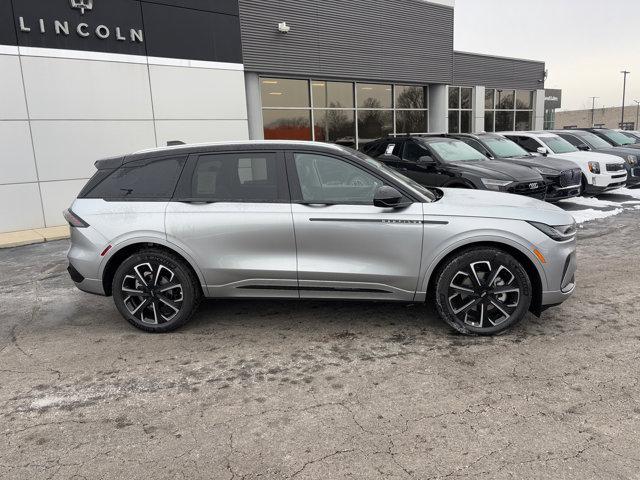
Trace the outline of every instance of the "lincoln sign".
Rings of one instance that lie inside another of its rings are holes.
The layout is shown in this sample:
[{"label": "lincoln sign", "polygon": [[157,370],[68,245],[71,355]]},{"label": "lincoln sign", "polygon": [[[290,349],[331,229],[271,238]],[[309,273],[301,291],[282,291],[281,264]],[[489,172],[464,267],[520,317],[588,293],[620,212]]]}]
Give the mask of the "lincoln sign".
[{"label": "lincoln sign", "polygon": [[69,21],[54,20],[49,24],[41,17],[33,28],[21,15],[18,19],[20,31],[26,33],[32,32],[34,30],[41,34],[46,34],[49,28],[54,31],[56,35],[69,35],[73,32],[79,36],[85,38],[94,35],[98,38],[104,40],[108,39],[112,37],[119,41],[144,42],[143,30],[131,28],[127,31],[118,26],[109,28],[109,26],[101,24],[94,27],[84,22],[80,22],[75,25],[71,25]]}]

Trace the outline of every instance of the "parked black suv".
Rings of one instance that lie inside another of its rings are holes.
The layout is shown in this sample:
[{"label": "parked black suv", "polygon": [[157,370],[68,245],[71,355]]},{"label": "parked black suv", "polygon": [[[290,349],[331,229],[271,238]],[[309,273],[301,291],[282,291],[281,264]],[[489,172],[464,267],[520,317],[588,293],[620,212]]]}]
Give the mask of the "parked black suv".
[{"label": "parked black suv", "polygon": [[581,128],[577,129],[567,129],[570,130],[580,130],[590,132],[605,140],[610,144],[616,147],[623,147],[627,148],[640,149],[640,140],[637,140],[634,136],[625,134],[625,133],[619,131],[603,128]]},{"label": "parked black suv", "polygon": [[532,168],[541,174],[547,185],[546,201],[553,202],[563,199],[575,197],[580,195],[581,169],[572,162],[559,158],[534,156],[512,141],[503,136],[493,133],[480,133],[476,134],[448,134],[452,138],[456,138],[468,144],[490,159],[497,159]]},{"label": "parked black suv", "polygon": [[545,200],[547,187],[541,175],[533,169],[500,160],[491,160],[462,141],[444,136],[416,135],[403,135],[378,139],[363,145],[360,150],[364,153],[379,160],[425,186],[484,189],[524,195],[538,199]]},{"label": "parked black suv", "polygon": [[[622,158],[625,162],[625,167],[627,171],[627,186],[635,186],[640,185],[640,149],[627,146],[614,146],[607,140],[589,130],[575,129],[567,129],[565,130],[554,130],[553,132],[573,145],[580,150],[585,151],[593,151],[617,156]],[[611,131],[616,134],[621,132]],[[617,138],[617,134],[612,136]],[[604,130],[602,129],[592,129],[595,130]]]}]

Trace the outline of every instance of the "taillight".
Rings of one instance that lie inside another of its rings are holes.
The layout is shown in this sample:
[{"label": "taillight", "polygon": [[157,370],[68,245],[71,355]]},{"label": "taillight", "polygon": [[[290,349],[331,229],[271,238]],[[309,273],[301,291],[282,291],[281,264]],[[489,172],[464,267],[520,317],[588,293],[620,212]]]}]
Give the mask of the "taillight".
[{"label": "taillight", "polygon": [[63,212],[64,219],[68,222],[70,226],[78,228],[85,228],[89,226],[84,220],[74,213],[71,209],[68,209]]}]

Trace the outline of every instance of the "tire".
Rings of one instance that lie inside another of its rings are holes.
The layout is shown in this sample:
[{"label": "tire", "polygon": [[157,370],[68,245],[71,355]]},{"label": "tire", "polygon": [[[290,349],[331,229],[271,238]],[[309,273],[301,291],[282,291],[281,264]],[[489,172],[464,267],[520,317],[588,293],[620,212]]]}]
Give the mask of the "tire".
[{"label": "tire", "polygon": [[116,270],[112,285],[112,292],[115,305],[123,317],[135,327],[148,332],[159,333],[172,331],[188,322],[196,311],[202,296],[200,285],[192,271],[184,261],[173,254],[157,249],[147,249],[132,255],[124,260]]},{"label": "tire", "polygon": [[447,260],[436,272],[435,291],[435,302],[438,313],[442,319],[460,333],[468,335],[494,335],[506,330],[521,320],[529,309],[532,298],[532,287],[530,278],[521,263],[508,253],[495,248],[482,247],[464,250]]}]

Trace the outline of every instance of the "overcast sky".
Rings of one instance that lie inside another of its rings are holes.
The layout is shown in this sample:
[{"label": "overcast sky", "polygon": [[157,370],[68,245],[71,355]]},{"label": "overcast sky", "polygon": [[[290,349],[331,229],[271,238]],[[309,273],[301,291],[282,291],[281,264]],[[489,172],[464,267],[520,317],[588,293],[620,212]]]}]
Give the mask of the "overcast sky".
[{"label": "overcast sky", "polygon": [[455,0],[455,33],[454,48],[458,50],[532,59],[545,61],[549,75],[545,84],[547,88],[561,88],[563,92],[563,109],[591,108],[590,96],[598,96],[596,106],[620,106],[622,98],[622,69],[633,72],[627,77],[627,105],[634,104],[633,99],[640,100],[640,0]]}]

